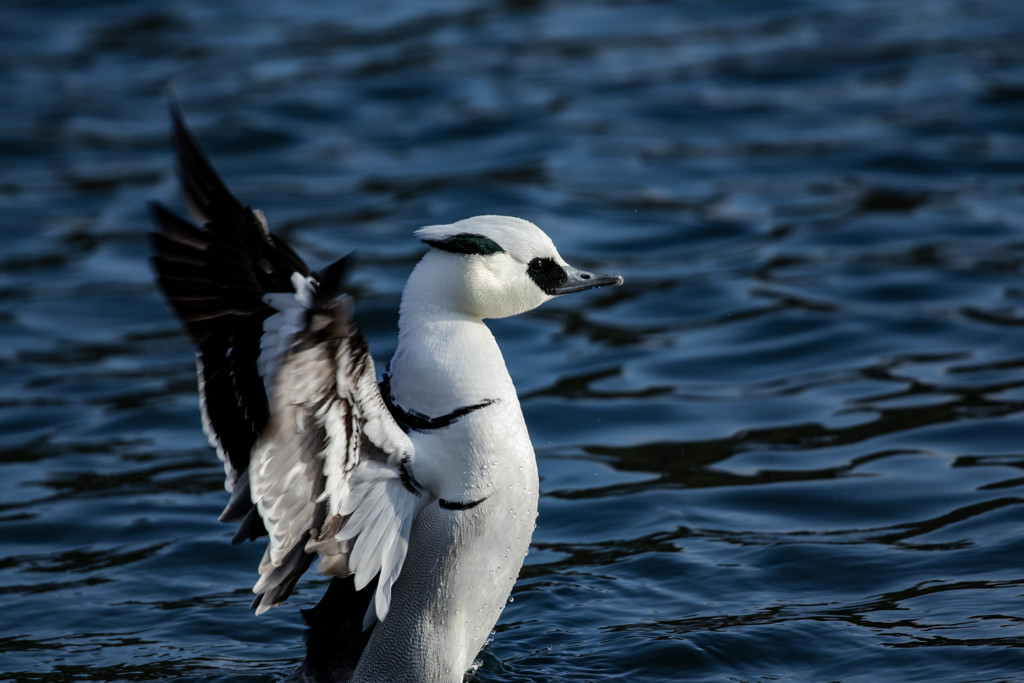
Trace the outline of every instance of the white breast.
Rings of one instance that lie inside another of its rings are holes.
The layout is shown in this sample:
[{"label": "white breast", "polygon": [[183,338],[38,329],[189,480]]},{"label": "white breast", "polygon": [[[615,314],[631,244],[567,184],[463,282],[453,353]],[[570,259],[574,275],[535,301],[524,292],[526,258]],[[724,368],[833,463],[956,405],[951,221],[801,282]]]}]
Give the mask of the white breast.
[{"label": "white breast", "polygon": [[410,313],[407,287],[399,346],[392,361],[391,395],[400,407],[432,417],[469,405],[490,403],[461,417],[445,428],[410,433],[417,454],[411,472],[415,479],[440,500],[461,504],[478,503],[463,510],[446,509],[436,502],[428,505],[414,522],[406,564],[394,588],[389,617],[376,626],[353,681],[460,681],[486,640],[505,605],[528,550],[537,515],[538,477],[534,453],[515,390],[494,337],[483,323],[463,316]]},{"label": "white breast", "polygon": [[537,513],[537,467],[524,465],[483,503],[469,510],[452,511],[433,504],[422,512],[413,528],[412,541],[403,571],[393,590],[392,610],[387,619],[377,625],[352,681],[371,683],[381,681],[419,683],[424,681],[459,682],[484,644],[505,605],[528,549]]}]

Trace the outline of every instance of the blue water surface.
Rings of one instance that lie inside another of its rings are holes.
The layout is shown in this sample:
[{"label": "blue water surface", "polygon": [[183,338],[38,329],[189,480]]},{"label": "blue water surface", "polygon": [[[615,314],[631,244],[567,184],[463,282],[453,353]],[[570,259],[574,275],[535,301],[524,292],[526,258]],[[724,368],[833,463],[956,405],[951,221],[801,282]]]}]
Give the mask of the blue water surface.
[{"label": "blue water surface", "polygon": [[540,224],[575,266],[623,272],[627,284],[559,299],[523,317],[492,322],[522,400],[541,472],[540,518],[527,564],[472,681],[503,681],[1023,681],[1024,664],[1024,6],[1017,0],[568,0],[316,2],[9,0],[0,6],[0,676],[10,681],[275,681],[303,657],[300,609],[318,601],[325,581],[311,572],[285,606],[257,618],[248,610],[261,544],[233,547],[217,516],[225,501],[222,472],[200,429],[191,347],[155,290],[148,259],[146,200],[177,202],[168,133],[167,94],[174,89],[197,135],[231,187],[316,267],[357,248],[356,313],[381,369],[395,348],[398,295],[422,248],[413,229],[481,213],[515,214]]}]

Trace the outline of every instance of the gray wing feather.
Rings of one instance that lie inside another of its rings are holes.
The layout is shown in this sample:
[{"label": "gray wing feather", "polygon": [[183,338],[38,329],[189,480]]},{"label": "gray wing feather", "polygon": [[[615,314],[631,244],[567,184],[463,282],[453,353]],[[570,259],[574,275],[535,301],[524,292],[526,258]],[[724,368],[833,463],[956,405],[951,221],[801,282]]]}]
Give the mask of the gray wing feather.
[{"label": "gray wing feather", "polygon": [[[381,577],[366,623],[387,614],[391,587],[401,570],[413,519],[425,503],[422,496],[404,487],[398,466],[414,457],[412,443],[389,414],[377,387],[374,365],[363,336],[350,320],[348,299],[303,301],[297,298],[288,305],[311,306],[305,313],[306,326],[295,335],[275,374],[270,422],[253,450],[249,476],[252,496],[271,538],[259,568],[261,577],[254,587],[257,614],[285,599],[298,576],[292,576],[302,557],[321,556],[321,571],[338,577],[353,574],[358,588],[367,585],[378,573]],[[283,299],[273,305],[284,306]]]}]

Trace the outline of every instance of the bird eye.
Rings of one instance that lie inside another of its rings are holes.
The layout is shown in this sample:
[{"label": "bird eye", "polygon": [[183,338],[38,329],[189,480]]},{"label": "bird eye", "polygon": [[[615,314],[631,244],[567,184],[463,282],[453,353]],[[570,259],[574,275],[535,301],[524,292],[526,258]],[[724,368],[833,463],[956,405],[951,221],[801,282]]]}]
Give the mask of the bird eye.
[{"label": "bird eye", "polygon": [[527,274],[541,290],[548,294],[554,295],[559,287],[567,281],[567,275],[565,269],[558,264],[551,258],[536,257],[529,262]]}]

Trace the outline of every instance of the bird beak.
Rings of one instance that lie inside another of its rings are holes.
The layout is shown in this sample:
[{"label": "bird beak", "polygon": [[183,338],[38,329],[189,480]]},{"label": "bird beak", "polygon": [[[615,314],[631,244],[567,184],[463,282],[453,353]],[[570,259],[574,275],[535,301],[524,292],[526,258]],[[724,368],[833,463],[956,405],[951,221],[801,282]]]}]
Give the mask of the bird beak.
[{"label": "bird beak", "polygon": [[550,292],[556,296],[606,286],[623,284],[623,279],[621,275],[612,273],[592,273],[579,270],[571,266],[565,265],[564,270],[568,279],[562,284]]}]

